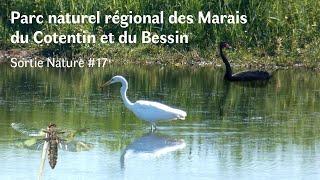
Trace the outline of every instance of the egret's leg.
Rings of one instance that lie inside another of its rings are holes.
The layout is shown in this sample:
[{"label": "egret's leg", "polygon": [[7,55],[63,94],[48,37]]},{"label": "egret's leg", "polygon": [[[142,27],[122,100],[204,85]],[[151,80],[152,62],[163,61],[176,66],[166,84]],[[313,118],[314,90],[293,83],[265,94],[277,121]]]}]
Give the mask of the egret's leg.
[{"label": "egret's leg", "polygon": [[155,123],[151,123],[151,132],[154,132],[156,129],[156,127]]}]

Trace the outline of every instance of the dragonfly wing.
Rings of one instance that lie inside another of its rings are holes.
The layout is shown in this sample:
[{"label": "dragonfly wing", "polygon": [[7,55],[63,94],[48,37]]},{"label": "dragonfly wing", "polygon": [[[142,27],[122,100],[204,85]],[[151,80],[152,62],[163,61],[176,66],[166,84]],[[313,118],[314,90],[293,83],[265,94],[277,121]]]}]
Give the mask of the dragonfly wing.
[{"label": "dragonfly wing", "polygon": [[71,152],[75,152],[88,151],[92,149],[93,148],[93,144],[81,141],[71,140],[73,141],[63,142],[59,143],[62,145],[62,150]]},{"label": "dragonfly wing", "polygon": [[11,127],[18,132],[22,133],[21,134],[33,137],[43,136],[44,134],[40,129],[40,131],[38,130],[27,128],[24,124],[20,123],[11,123]]}]

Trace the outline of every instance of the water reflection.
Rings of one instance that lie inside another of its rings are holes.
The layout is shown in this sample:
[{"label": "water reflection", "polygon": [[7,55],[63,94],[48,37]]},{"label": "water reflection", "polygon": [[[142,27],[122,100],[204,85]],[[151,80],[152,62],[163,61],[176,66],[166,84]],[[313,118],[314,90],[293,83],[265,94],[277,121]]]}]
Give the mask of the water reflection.
[{"label": "water reflection", "polygon": [[137,159],[135,158],[147,160],[152,158],[156,158],[161,156],[175,151],[180,150],[186,147],[186,142],[182,139],[174,139],[154,132],[150,132],[136,139],[130,144],[126,147],[121,156],[120,161],[121,167],[124,168],[125,166],[125,162],[131,159]]},{"label": "water reflection", "polygon": [[[189,117],[184,121],[163,122],[158,124],[160,140],[163,135],[175,139],[183,139],[187,145],[184,149],[146,160],[139,156],[139,149],[123,160],[126,167],[122,174],[129,179],[137,179],[143,176],[151,179],[155,176],[165,179],[180,178],[221,178],[238,179],[244,178],[260,179],[262,173],[267,178],[284,177],[281,179],[293,179],[297,177],[319,179],[320,130],[320,74],[312,71],[296,70],[279,70],[265,86],[249,85],[242,83],[231,83],[223,81],[224,69],[202,68],[195,69],[125,66],[111,66],[104,69],[70,69],[66,71],[55,69],[14,69],[0,66],[0,167],[1,171],[0,179],[9,179],[8,177],[35,179],[32,172],[38,173],[31,164],[39,164],[39,152],[11,146],[22,136],[9,126],[12,122],[21,123],[37,129],[45,127],[51,122],[68,129],[83,129],[90,128],[89,132],[77,137],[77,140],[94,144],[94,148],[89,151],[82,151],[78,153],[61,152],[61,162],[57,168],[45,175],[50,179],[62,179],[67,176],[72,179],[89,178],[94,174],[99,179],[115,179],[119,174],[121,153],[144,134],[149,125],[141,121],[125,108],[119,97],[119,88],[117,84],[102,91],[96,86],[117,74],[125,75],[130,85],[128,95],[132,100],[145,99],[174,105],[187,111]],[[21,176],[17,175],[16,169],[24,170]]]}]

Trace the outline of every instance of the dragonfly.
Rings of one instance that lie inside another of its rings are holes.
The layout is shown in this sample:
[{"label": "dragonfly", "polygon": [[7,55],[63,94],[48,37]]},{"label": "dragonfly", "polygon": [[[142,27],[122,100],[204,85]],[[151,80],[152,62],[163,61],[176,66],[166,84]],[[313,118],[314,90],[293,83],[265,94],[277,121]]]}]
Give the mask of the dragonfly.
[{"label": "dragonfly", "polygon": [[[48,145],[47,149],[48,153],[48,158],[50,166],[53,170],[55,166],[56,166],[58,154],[58,144],[62,145],[61,144],[61,142],[66,140],[62,140],[59,136],[59,134],[63,134],[65,132],[61,131],[58,131],[57,128],[56,124],[50,123],[46,130],[43,130],[44,133],[46,133],[45,137],[45,141],[47,141]],[[44,149],[46,149],[45,147]]]},{"label": "dragonfly", "polygon": [[83,133],[87,131],[87,129],[81,129],[76,131],[72,130],[64,130],[57,128],[57,125],[52,123],[49,124],[46,129],[36,130],[32,129],[28,129],[24,124],[20,123],[11,123],[11,127],[15,130],[29,138],[21,143],[17,144],[18,146],[26,148],[39,150],[42,145],[43,149],[42,163],[44,163],[45,156],[48,156],[49,166],[50,164],[51,169],[54,169],[57,163],[58,155],[58,148],[67,151],[77,152],[80,151],[87,151],[93,148],[93,145],[89,143],[74,140],[75,136]]}]

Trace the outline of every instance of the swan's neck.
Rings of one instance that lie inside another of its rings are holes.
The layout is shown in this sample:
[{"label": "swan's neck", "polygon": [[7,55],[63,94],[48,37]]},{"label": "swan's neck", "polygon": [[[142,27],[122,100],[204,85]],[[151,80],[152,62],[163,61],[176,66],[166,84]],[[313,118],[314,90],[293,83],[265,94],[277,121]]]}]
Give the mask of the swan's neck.
[{"label": "swan's neck", "polygon": [[220,48],[220,55],[225,65],[226,69],[225,77],[227,78],[231,78],[232,76],[232,70],[229,62],[228,61],[228,60],[224,54],[223,52],[223,48],[221,46]]},{"label": "swan's neck", "polygon": [[128,88],[128,84],[125,80],[125,82],[122,82],[122,86],[120,90],[121,96],[123,101],[125,105],[128,109],[132,109],[131,108],[133,104],[127,97],[126,93]]}]

